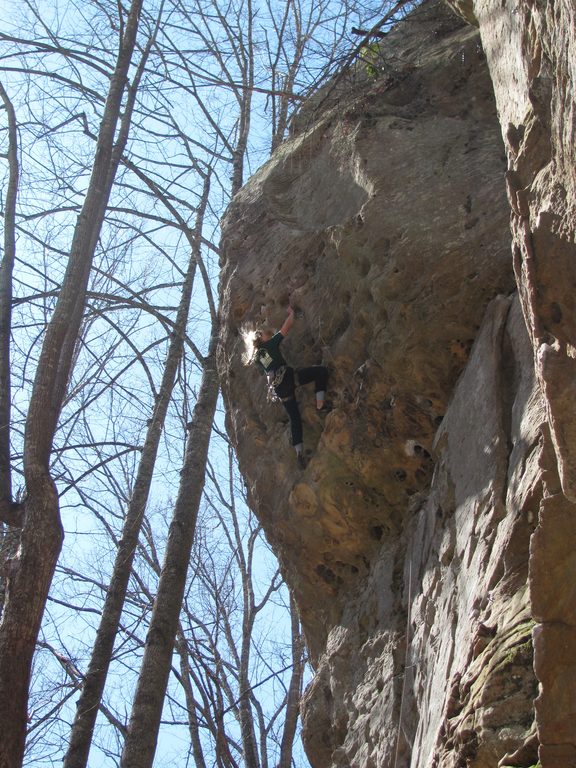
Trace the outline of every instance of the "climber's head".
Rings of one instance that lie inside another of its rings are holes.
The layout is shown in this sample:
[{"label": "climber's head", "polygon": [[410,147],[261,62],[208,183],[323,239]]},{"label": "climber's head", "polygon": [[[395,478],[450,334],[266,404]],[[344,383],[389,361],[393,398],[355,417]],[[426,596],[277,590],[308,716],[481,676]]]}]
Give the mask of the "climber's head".
[{"label": "climber's head", "polygon": [[257,348],[271,339],[273,335],[273,331],[267,328],[266,329],[258,330],[255,333],[254,345]]},{"label": "climber's head", "polygon": [[267,328],[256,330],[248,328],[241,329],[241,333],[245,346],[244,362],[247,366],[255,361],[255,356],[258,350],[264,343],[272,338],[274,332]]}]

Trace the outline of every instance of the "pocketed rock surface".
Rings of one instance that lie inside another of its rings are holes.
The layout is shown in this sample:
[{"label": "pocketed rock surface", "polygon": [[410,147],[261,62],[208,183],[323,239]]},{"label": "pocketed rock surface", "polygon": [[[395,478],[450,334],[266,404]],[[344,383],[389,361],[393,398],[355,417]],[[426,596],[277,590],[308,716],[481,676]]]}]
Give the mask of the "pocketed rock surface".
[{"label": "pocketed rock surface", "polygon": [[[568,544],[576,518],[565,491],[570,483],[570,453],[562,454],[562,391],[550,399],[536,343],[536,309],[542,314],[543,295],[524,281],[518,231],[527,227],[511,218],[505,178],[510,163],[479,31],[441,4],[428,2],[385,38],[376,77],[361,63],[311,98],[293,121],[293,134],[235,197],[223,221],[221,299],[223,328],[219,359],[229,432],[236,448],[251,504],[262,522],[298,604],[316,674],[303,699],[304,741],[312,768],[402,768],[532,766],[555,743],[569,756],[570,741],[549,741],[574,713],[574,691],[551,703],[559,678],[547,645],[570,647],[574,590],[558,590],[576,566]],[[282,325],[289,300],[297,310],[295,325],[282,347],[288,362],[298,368],[323,362],[330,370],[328,414],[317,414],[311,386],[298,390],[308,465],[298,469],[283,407],[267,401],[265,379],[243,362],[245,329]],[[566,538],[537,523],[543,514],[562,523]],[[562,285],[560,328],[564,329],[568,288]],[[468,21],[480,18],[472,6],[460,7]],[[534,646],[541,648],[533,674]],[[553,338],[545,336],[545,343],[556,353]]]}]

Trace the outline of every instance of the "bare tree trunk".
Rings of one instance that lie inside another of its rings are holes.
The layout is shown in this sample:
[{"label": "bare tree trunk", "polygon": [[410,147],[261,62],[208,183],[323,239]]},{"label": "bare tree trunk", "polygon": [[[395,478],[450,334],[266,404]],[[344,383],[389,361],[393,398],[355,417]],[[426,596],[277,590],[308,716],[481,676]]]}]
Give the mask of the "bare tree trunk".
[{"label": "bare tree trunk", "polygon": [[254,724],[254,717],[251,705],[250,660],[252,645],[254,624],[257,611],[255,604],[254,592],[252,580],[252,562],[254,542],[254,535],[250,539],[247,556],[242,553],[241,537],[239,532],[237,518],[233,517],[233,524],[238,545],[238,552],[236,557],[241,573],[243,597],[243,610],[242,637],[240,653],[239,680],[239,714],[243,752],[243,756],[246,768],[260,768],[260,763]]},{"label": "bare tree trunk", "polygon": [[6,582],[5,569],[17,550],[19,536],[17,531],[4,526],[3,522],[12,525],[22,525],[22,506],[13,501],[12,492],[10,431],[11,411],[10,349],[11,337],[12,302],[12,277],[16,251],[15,240],[15,217],[19,175],[17,123],[14,108],[3,86],[0,83],[0,95],[7,113],[8,131],[8,150],[9,178],[6,194],[4,217],[4,253],[0,267],[0,522],[0,617],[3,611]]},{"label": "bare tree trunk", "polygon": [[241,113],[239,119],[239,126],[238,141],[234,150],[232,162],[233,170],[231,189],[231,196],[234,196],[241,188],[243,184],[244,163],[245,159],[250,127],[250,91],[246,90],[245,100],[241,106]]},{"label": "bare tree trunk", "polygon": [[239,706],[239,711],[244,761],[246,768],[260,768],[260,763],[254,726],[254,719],[251,704],[251,687],[249,677],[250,657],[254,619],[253,603],[251,604],[243,622],[243,634],[239,674],[240,695]]},{"label": "bare tree trunk", "polygon": [[296,604],[291,595],[290,601],[292,653],[292,672],[286,702],[286,713],[281,744],[280,759],[277,768],[291,768],[294,743],[299,715],[299,705],[301,696],[304,664],[303,654],[304,646]]},{"label": "bare tree trunk", "polygon": [[19,176],[17,124],[14,108],[3,86],[0,83],[0,94],[7,114],[8,130],[8,149],[9,179],[7,188],[4,215],[4,253],[0,267],[0,521],[13,525],[22,525],[22,507],[13,502],[12,493],[10,433],[11,407],[10,353],[12,306],[12,277],[16,251],[15,236],[15,228],[16,206]]},{"label": "bare tree trunk", "polygon": [[[303,31],[301,11],[298,3],[286,0],[281,29],[279,36],[279,43],[275,58],[271,63],[271,76],[274,95],[271,96],[272,102],[272,130],[271,153],[282,143],[287,133],[290,102],[297,75],[301,66],[306,43],[311,38],[307,31]],[[295,34],[294,52],[285,74],[279,75],[278,68],[283,47],[283,40],[287,32],[289,16],[294,26]]]},{"label": "bare tree trunk", "polygon": [[243,63],[243,89],[237,93],[240,108],[238,134],[238,138],[234,150],[232,160],[233,171],[232,175],[231,192],[232,197],[241,189],[243,182],[244,164],[247,152],[250,130],[252,97],[254,82],[254,66],[253,27],[253,14],[252,1],[248,0],[248,12],[247,23],[248,27],[245,34],[246,48],[242,37],[238,41],[238,53]]},{"label": "bare tree trunk", "polygon": [[184,690],[188,715],[190,739],[192,746],[192,752],[196,768],[206,768],[200,733],[197,708],[191,683],[191,673],[188,654],[188,647],[181,626],[179,626],[177,637],[176,647],[180,658],[181,682]]},{"label": "bare tree trunk", "polygon": [[[20,768],[23,758],[27,717],[27,703],[32,658],[51,582],[63,539],[57,491],[49,470],[53,440],[73,362],[74,350],[82,319],[91,265],[119,159],[114,142],[136,37],[142,0],[134,0],[131,7],[103,115],[90,182],[74,234],[68,265],[54,313],[47,329],[37,369],[26,422],[24,453],[24,473],[26,485],[24,520],[17,557],[10,564],[0,631],[0,768]],[[124,128],[129,121],[125,113]]]},{"label": "bare tree trunk", "polygon": [[192,420],[189,425],[188,438],[180,485],[169,533],[165,557],[145,648],[143,660],[121,761],[122,768],[149,768],[153,762],[162,711],[186,581],[188,565],[192,548],[198,511],[203,491],[209,442],[219,389],[219,384],[216,366],[216,348],[218,337],[218,323],[214,320],[209,350],[205,359],[202,381]]},{"label": "bare tree trunk", "polygon": [[19,545],[20,531],[15,527],[0,525],[0,618],[3,611],[5,598],[6,580],[5,572],[9,570],[10,562],[16,554]]}]

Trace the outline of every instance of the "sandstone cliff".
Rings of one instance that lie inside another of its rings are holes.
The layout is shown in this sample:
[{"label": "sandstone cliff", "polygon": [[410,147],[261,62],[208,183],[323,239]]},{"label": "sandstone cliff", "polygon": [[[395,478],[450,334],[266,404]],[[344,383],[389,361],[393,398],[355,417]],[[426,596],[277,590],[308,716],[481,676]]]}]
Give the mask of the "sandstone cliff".
[{"label": "sandstone cliff", "polygon": [[[546,15],[482,3],[457,9],[482,32],[442,5],[428,2],[387,37],[376,77],[362,65],[313,97],[294,122],[294,134],[236,196],[223,222],[222,337],[220,365],[230,433],[236,446],[252,504],[263,523],[298,602],[316,674],[303,703],[304,741],[312,767],[400,768],[532,766],[540,756],[543,766],[575,765],[576,682],[574,678],[575,575],[571,396],[574,349],[572,286],[574,162],[573,106],[567,89],[573,74],[572,39],[546,32]],[[296,367],[322,362],[330,368],[331,413],[317,415],[310,390],[299,392],[309,462],[304,472],[296,466],[282,406],[267,403],[264,380],[243,362],[242,328],[282,324],[289,300],[300,310],[283,350]],[[530,66],[522,57],[536,50],[541,58]]]}]

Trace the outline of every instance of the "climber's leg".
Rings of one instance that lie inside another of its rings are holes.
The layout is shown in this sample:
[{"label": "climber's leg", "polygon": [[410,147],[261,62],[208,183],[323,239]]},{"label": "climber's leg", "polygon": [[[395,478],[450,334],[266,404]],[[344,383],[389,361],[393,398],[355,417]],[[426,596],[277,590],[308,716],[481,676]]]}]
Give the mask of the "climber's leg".
[{"label": "climber's leg", "polygon": [[302,422],[298,404],[295,393],[295,372],[291,367],[287,367],[282,383],[274,390],[280,399],[289,417],[291,432],[291,442],[295,449],[299,462],[303,462],[303,433]]},{"label": "climber's leg", "polygon": [[303,436],[302,422],[298,404],[296,398],[294,397],[281,401],[290,419],[291,437],[291,441],[296,450],[297,454],[302,452]]},{"label": "climber's leg", "polygon": [[304,385],[313,381],[315,385],[316,401],[316,406],[318,410],[322,410],[325,406],[325,394],[327,386],[328,376],[328,369],[324,366],[310,366],[312,367],[297,369],[297,376],[299,384]]}]

